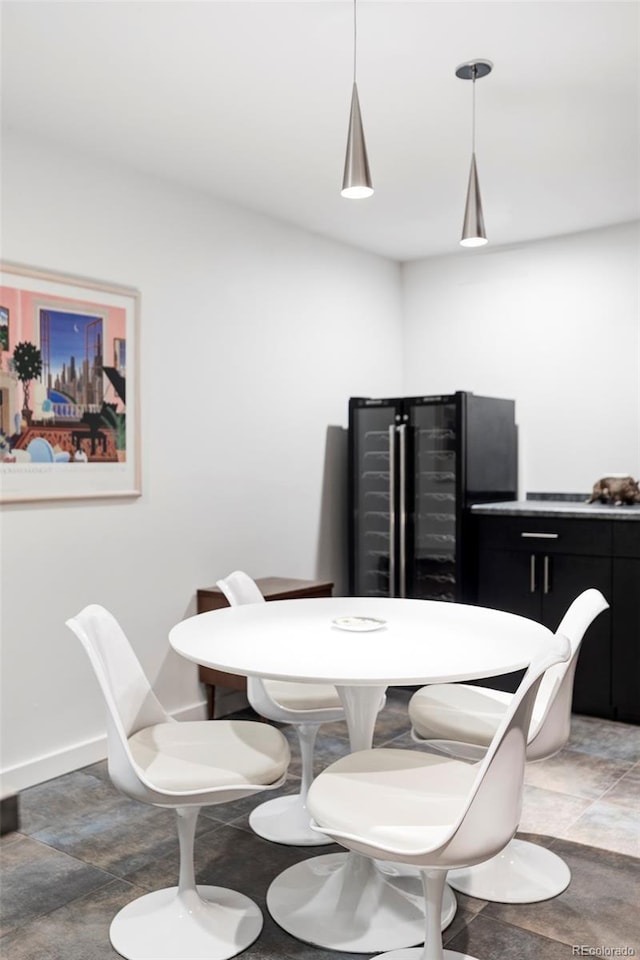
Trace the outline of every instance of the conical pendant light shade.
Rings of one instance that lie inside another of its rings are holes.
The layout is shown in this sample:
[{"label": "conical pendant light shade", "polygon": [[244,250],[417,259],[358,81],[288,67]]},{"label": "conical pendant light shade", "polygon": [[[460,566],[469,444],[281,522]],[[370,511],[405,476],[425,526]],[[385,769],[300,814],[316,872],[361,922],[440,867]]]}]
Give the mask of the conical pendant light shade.
[{"label": "conical pendant light shade", "polygon": [[460,244],[464,246],[479,246],[487,243],[484,222],[481,198],[478,179],[475,153],[473,153],[471,163],[462,234]]},{"label": "conical pendant light shade", "polygon": [[356,199],[369,197],[374,193],[369,167],[358,94],[356,82],[353,87],[345,164],[341,194],[345,198]]},{"label": "conical pendant light shade", "polygon": [[456,76],[461,79],[473,81],[472,118],[472,155],[467,194],[462,233],[460,244],[469,247],[481,246],[487,243],[477,171],[475,149],[475,81],[491,73],[493,66],[492,62],[488,60],[476,60],[461,64],[456,70]]}]

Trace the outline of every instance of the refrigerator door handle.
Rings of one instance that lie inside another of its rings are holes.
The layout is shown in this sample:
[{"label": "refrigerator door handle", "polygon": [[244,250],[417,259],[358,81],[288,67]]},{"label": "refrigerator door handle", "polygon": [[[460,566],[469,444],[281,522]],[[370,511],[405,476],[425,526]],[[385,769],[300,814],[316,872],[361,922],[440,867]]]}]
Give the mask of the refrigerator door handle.
[{"label": "refrigerator door handle", "polygon": [[402,424],[397,428],[399,435],[399,477],[400,489],[399,512],[399,556],[400,576],[399,591],[402,598],[406,597],[406,488],[407,478],[406,457],[407,453],[406,444],[406,425]]},{"label": "refrigerator door handle", "polygon": [[395,535],[396,519],[395,496],[395,466],[396,448],[395,437],[396,429],[395,425],[390,425],[388,429],[389,447],[389,597],[395,597]]}]

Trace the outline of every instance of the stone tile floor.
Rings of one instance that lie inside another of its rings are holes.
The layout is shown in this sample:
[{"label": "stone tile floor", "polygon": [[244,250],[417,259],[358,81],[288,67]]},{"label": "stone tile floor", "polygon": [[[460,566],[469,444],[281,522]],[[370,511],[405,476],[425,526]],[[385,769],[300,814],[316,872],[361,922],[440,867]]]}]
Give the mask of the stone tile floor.
[{"label": "stone tile floor", "polygon": [[[566,960],[573,956],[640,956],[640,912],[637,907],[640,847],[640,727],[575,715],[569,745],[555,758],[527,766],[522,832],[557,851],[571,867],[572,883],[558,898],[538,904],[507,905],[478,901],[458,893],[458,913],[444,935],[445,946],[485,960]],[[1,839],[0,956],[6,960],[105,960],[118,957],[108,941],[108,926],[118,909],[142,892],[176,883],[178,859],[173,813],[130,801],[114,791],[104,761],[24,791],[20,798],[20,830]],[[294,848],[273,844],[254,836],[248,825],[248,813],[259,800],[250,798],[204,809],[199,819],[196,855],[197,881],[231,886],[254,898],[264,911],[265,923],[260,939],[241,955],[246,960],[346,960],[360,955],[327,951],[294,940],[273,922],[266,911],[265,893],[273,876],[303,858],[340,849],[332,845],[320,848]],[[408,735],[406,704],[410,691],[390,689],[386,708],[378,719],[374,744],[416,748]],[[337,723],[323,726],[316,750],[317,769],[348,751],[346,725]],[[285,792],[295,791],[300,770],[295,734],[285,727],[294,753]]]}]

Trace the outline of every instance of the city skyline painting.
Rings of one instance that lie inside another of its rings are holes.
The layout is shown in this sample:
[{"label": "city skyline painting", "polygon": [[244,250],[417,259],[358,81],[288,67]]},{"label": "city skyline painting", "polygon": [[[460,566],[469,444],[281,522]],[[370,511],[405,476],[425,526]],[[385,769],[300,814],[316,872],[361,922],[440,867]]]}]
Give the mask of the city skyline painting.
[{"label": "city skyline painting", "polygon": [[[42,308],[40,312],[41,343],[48,341],[49,346],[48,353],[49,370],[52,386],[58,378],[62,379],[64,370],[70,368],[72,357],[78,365],[84,360],[91,362],[94,358],[85,355],[86,333],[88,327],[94,324],[99,331],[100,342],[102,345],[102,318],[97,316]],[[44,337],[42,328],[45,323],[48,327],[48,338]]]}]

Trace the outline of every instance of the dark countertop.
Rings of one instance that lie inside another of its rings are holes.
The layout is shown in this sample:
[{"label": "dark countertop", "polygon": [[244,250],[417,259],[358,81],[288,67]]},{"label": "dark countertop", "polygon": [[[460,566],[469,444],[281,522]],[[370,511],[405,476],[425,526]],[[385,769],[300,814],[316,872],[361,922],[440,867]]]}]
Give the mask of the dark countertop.
[{"label": "dark countertop", "polygon": [[571,518],[589,518],[640,521],[640,504],[616,506],[607,504],[595,503],[588,504],[584,502],[559,500],[520,500],[472,505],[471,509],[474,514],[491,515],[516,516],[564,517]]}]

